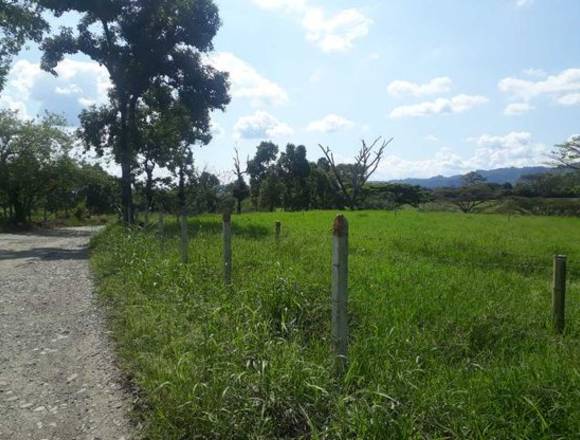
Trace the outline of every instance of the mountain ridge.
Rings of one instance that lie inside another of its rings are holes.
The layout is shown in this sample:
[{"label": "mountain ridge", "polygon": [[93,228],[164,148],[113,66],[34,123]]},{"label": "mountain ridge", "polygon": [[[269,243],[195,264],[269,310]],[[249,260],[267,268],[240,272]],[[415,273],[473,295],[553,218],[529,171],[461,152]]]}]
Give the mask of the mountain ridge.
[{"label": "mountain ridge", "polygon": [[[563,170],[556,168],[544,166],[535,166],[531,167],[514,167],[500,168],[489,170],[475,170],[480,174],[490,183],[504,184],[507,183],[514,185],[519,181],[522,176],[533,174],[543,174],[564,172]],[[427,178],[411,178],[390,180],[386,183],[398,183],[419,186],[429,189],[433,189],[447,187],[460,187],[462,184],[462,178],[465,174],[459,174],[447,177],[440,175]]]}]

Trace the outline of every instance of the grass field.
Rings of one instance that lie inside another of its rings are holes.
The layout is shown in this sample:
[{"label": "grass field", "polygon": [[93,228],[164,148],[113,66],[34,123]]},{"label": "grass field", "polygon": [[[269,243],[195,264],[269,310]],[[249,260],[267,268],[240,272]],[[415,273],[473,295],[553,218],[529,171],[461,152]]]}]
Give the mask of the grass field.
[{"label": "grass field", "polygon": [[[340,439],[457,439],[567,439],[580,438],[580,284],[576,281],[580,268],[580,221],[576,219],[427,213],[347,212],[351,234],[350,300],[351,328],[350,367],[344,378],[334,379],[330,349],[330,289],[332,212],[253,214],[234,218],[234,287],[223,287],[220,224],[218,216],[204,216],[190,221],[191,261],[186,267],[179,262],[176,224],[168,224],[165,244],[161,244],[156,229],[126,233],[119,227],[111,227],[93,242],[93,260],[103,300],[110,305],[110,316],[124,368],[142,393],[137,415],[145,425],[148,439],[263,439],[286,438]],[[557,252],[569,255],[568,326],[564,337],[555,336],[551,328],[550,296],[552,258]],[[274,243],[273,221],[284,223],[281,243]]]}]

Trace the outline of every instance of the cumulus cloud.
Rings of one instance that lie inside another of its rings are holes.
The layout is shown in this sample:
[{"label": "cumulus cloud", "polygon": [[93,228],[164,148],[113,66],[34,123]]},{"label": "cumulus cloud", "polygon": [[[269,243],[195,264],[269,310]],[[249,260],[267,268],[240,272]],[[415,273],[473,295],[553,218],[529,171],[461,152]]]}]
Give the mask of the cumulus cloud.
[{"label": "cumulus cloud", "polygon": [[351,128],[355,125],[353,122],[341,116],[334,114],[330,114],[319,120],[311,122],[308,126],[308,131],[313,131],[325,133],[329,133]]},{"label": "cumulus cloud", "polygon": [[535,109],[535,107],[530,104],[526,102],[517,102],[519,103],[514,103],[507,105],[503,113],[508,116],[516,116],[521,115]]},{"label": "cumulus cloud", "polygon": [[229,73],[232,86],[231,93],[234,98],[243,98],[250,99],[253,105],[258,106],[265,104],[280,104],[288,101],[288,94],[282,87],[258,73],[255,68],[248,63],[229,52],[219,52],[211,55],[208,61],[215,68]]},{"label": "cumulus cloud", "polygon": [[475,138],[470,138],[468,141],[474,144],[476,148],[470,156],[461,156],[449,148],[442,148],[431,158],[419,160],[408,160],[395,155],[387,156],[381,165],[377,177],[383,179],[397,179],[409,177],[431,177],[437,175],[448,175],[460,174],[479,169],[493,169],[514,166],[518,167],[540,165],[546,162],[551,148],[534,140],[530,132],[511,132],[503,135],[493,135],[485,134]]},{"label": "cumulus cloud", "polygon": [[557,101],[560,104],[565,106],[569,106],[580,105],[580,93],[574,93],[572,94],[568,94],[560,97]]},{"label": "cumulus cloud", "polygon": [[295,15],[301,19],[302,26],[306,33],[307,40],[313,43],[323,51],[328,53],[348,51],[353,48],[356,41],[367,36],[373,21],[357,8],[344,9],[334,13],[328,13],[324,8],[311,5],[308,0],[253,0],[254,4],[266,10],[278,10]]},{"label": "cumulus cloud", "polygon": [[512,132],[505,135],[493,135],[485,134],[477,138],[469,139],[478,146],[475,156],[470,160],[474,168],[496,168],[512,166],[519,167],[537,165],[544,163],[547,159],[550,148],[541,143],[534,141],[532,134],[528,132]]},{"label": "cumulus cloud", "polygon": [[42,110],[65,115],[71,125],[76,125],[77,117],[81,110],[88,105],[106,102],[108,90],[111,86],[110,78],[106,69],[94,62],[65,59],[56,67],[57,78],[41,70],[40,65],[26,60],[20,60],[15,63],[8,77],[7,84],[0,101],[0,106],[19,111],[23,117],[30,118]]},{"label": "cumulus cloud", "polygon": [[292,135],[294,131],[290,126],[280,121],[276,118],[268,113],[263,111],[257,111],[255,114],[243,117],[238,120],[234,127],[235,137],[239,139],[258,139],[262,140],[267,139],[282,138],[287,137]]},{"label": "cumulus cloud", "polygon": [[396,107],[390,114],[391,118],[417,117],[444,114],[453,114],[462,113],[489,102],[489,99],[483,96],[471,95],[466,95],[462,94],[451,98],[439,98],[433,101],[429,101],[416,104]]},{"label": "cumulus cloud", "polygon": [[328,14],[321,8],[310,8],[306,13],[303,19],[303,25],[307,33],[307,39],[315,44],[325,52],[329,53],[336,52],[344,52],[353,48],[355,41],[368,35],[370,26],[373,22],[356,8],[345,9],[335,14]]},{"label": "cumulus cloud", "polygon": [[580,68],[571,68],[537,81],[512,77],[508,77],[501,80],[498,85],[500,91],[507,94],[511,95],[512,98],[527,101],[543,96],[551,97],[555,102],[564,105],[573,105],[580,104],[580,102],[577,98],[580,93]]},{"label": "cumulus cloud", "polygon": [[452,80],[448,77],[437,77],[424,84],[420,84],[413,82],[401,80],[397,80],[390,83],[388,87],[388,93],[392,96],[397,97],[407,95],[418,97],[429,95],[435,95],[445,93],[450,91],[453,85]]}]

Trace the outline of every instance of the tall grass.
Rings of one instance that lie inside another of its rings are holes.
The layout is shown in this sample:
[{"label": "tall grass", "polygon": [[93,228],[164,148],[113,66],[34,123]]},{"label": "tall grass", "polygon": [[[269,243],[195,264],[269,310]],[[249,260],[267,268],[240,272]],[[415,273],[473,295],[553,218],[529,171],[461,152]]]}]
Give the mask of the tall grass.
[{"label": "tall grass", "polygon": [[[580,268],[580,221],[574,219],[459,215],[455,214],[360,212],[347,214],[351,225],[350,298],[351,330],[350,367],[344,378],[335,379],[330,351],[330,312],[331,226],[334,213],[256,214],[234,217],[234,252],[233,287],[223,286],[221,224],[218,216],[205,216],[190,221],[190,264],[179,263],[178,225],[168,224],[165,245],[161,244],[156,230],[127,232],[113,226],[94,241],[93,261],[103,299],[109,306],[111,321],[125,369],[140,391],[141,404],[136,414],[145,425],[147,439],[244,439],[303,438],[325,439],[450,438],[520,439],[577,438],[580,431],[580,310],[575,276]],[[555,337],[550,324],[550,284],[552,255],[557,252],[569,255],[571,276],[565,337]],[[284,223],[281,242],[274,241],[274,220]]]}]

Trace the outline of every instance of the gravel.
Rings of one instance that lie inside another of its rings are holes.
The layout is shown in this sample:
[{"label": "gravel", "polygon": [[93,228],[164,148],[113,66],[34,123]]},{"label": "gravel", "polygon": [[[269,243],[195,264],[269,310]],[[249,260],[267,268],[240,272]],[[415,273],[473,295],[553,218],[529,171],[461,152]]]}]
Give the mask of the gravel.
[{"label": "gravel", "polygon": [[122,375],[116,366],[112,348],[94,299],[88,264],[87,243],[98,228],[67,228],[44,233],[17,235],[0,234],[0,440],[44,439],[49,440],[129,440],[135,431],[129,421],[128,414],[132,406],[131,396],[124,392]]}]

